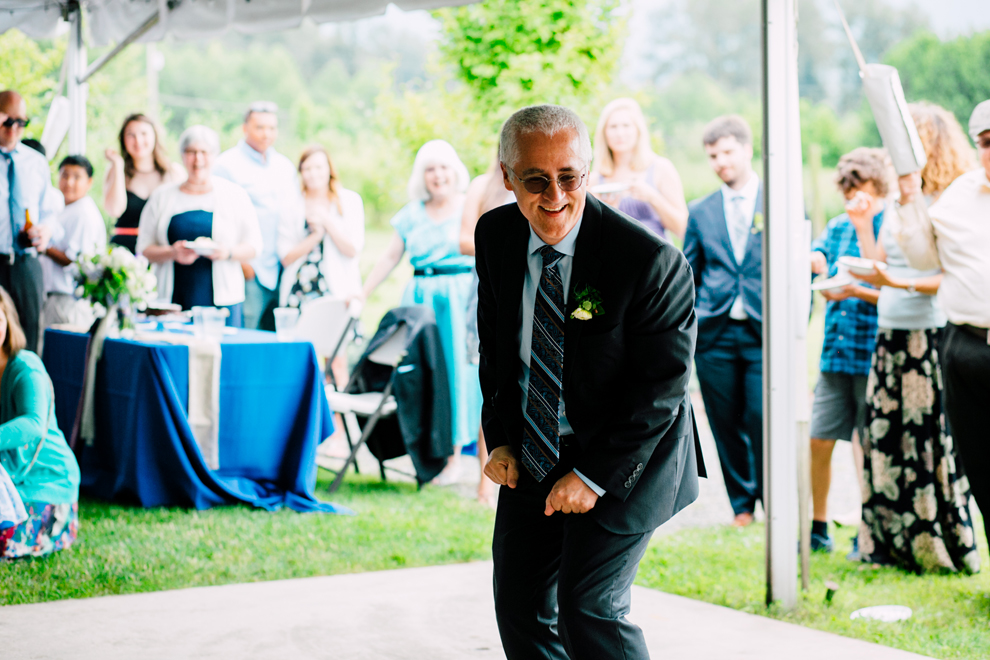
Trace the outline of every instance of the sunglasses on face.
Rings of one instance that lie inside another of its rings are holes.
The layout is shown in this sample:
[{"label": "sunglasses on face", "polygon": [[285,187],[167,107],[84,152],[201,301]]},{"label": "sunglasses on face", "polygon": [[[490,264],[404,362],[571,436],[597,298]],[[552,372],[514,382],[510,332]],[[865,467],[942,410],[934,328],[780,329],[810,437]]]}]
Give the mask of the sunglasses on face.
[{"label": "sunglasses on face", "polygon": [[[507,167],[508,170],[522,183],[524,188],[529,192],[533,194],[540,194],[547,190],[552,180],[544,176],[538,176],[523,178],[519,177],[512,169]],[[557,176],[556,181],[558,188],[565,192],[572,192],[578,189],[587,173],[579,175],[568,173]]]},{"label": "sunglasses on face", "polygon": [[12,117],[8,117],[3,123],[2,126],[5,128],[11,128],[15,126],[19,126],[20,128],[24,128],[30,123],[29,119],[16,118]]}]

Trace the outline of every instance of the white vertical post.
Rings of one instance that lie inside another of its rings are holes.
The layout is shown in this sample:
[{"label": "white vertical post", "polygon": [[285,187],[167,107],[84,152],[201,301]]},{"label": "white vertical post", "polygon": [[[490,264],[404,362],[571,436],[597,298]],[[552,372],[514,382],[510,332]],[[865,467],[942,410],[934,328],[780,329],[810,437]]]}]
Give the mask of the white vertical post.
[{"label": "white vertical post", "polygon": [[163,57],[153,41],[146,44],[146,74],[148,101],[147,110],[149,115],[157,120],[160,116],[159,101],[159,73]]},{"label": "white vertical post", "polygon": [[805,341],[810,301],[809,230],[804,213],[797,64],[797,0],[763,0],[763,56],[764,84],[763,145],[765,196],[765,232],[763,245],[764,377],[764,501],[767,514],[766,538],[767,602],[777,602],[786,610],[797,605],[799,444],[807,443],[808,399]]},{"label": "white vertical post", "polygon": [[68,37],[67,62],[67,87],[70,110],[70,124],[68,138],[68,153],[74,155],[84,155],[86,150],[86,114],[88,83],[80,83],[80,78],[84,75],[87,65],[86,47],[83,39],[82,24],[82,8],[80,3],[73,3],[69,16],[70,29]]}]

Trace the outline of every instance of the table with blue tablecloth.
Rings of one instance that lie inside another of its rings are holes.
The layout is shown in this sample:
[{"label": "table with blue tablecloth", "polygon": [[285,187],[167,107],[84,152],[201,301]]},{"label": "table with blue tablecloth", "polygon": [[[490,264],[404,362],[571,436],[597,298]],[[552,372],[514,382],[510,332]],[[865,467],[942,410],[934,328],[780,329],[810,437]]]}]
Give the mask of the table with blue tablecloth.
[{"label": "table with blue tablecloth", "polygon": [[[95,436],[90,444],[80,439],[75,446],[82,473],[82,493],[107,500],[136,502],[145,507],[178,506],[202,509],[225,504],[246,503],[272,510],[285,505],[297,511],[348,512],[344,508],[315,500],[316,446],[333,432],[333,419],[323,388],[323,378],[311,343],[277,341],[274,333],[240,330],[221,341],[219,409],[219,464],[214,471],[207,466],[188,421],[189,346],[161,342],[107,338],[97,367],[94,398]],[[44,362],[54,385],[57,422],[67,439],[71,436],[83,387],[88,335],[51,329],[45,331]]]}]

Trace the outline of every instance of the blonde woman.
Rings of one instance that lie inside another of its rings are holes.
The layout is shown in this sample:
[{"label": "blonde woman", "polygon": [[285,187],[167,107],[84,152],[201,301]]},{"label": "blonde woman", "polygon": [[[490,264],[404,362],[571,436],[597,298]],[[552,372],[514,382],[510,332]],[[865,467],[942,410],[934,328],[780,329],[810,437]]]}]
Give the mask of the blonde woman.
[{"label": "blonde woman", "polygon": [[416,156],[408,186],[410,202],[390,220],[395,230],[388,246],[368,276],[364,286],[364,296],[369,297],[399,263],[408,250],[415,275],[406,288],[401,302],[402,306],[423,305],[434,311],[446,363],[451,397],[454,455],[438,479],[442,484],[454,481],[459,473],[458,457],[461,447],[472,442],[480,423],[481,396],[477,365],[469,364],[466,354],[466,309],[471,292],[474,257],[461,254],[459,241],[466,189],[469,183],[468,171],[450,144],[442,140],[432,140],[422,146]]},{"label": "blonde woman", "polygon": [[677,170],[669,160],[654,153],[651,148],[648,126],[639,104],[632,98],[618,98],[609,103],[602,112],[597,125],[594,141],[594,164],[590,178],[591,192],[607,203],[636,219],[662,237],[669,231],[683,238],[687,226],[688,210],[684,197],[683,186]]}]

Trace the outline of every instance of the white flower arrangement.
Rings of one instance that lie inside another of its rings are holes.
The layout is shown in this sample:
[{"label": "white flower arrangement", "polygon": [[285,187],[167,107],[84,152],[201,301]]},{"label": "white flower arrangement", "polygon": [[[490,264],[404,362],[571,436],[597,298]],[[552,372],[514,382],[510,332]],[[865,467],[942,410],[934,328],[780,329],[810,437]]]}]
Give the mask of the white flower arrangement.
[{"label": "white flower arrangement", "polygon": [[123,247],[110,245],[104,253],[80,255],[76,262],[78,268],[76,296],[91,302],[97,315],[106,308],[115,305],[129,305],[142,310],[152,298],[157,286],[157,279],[150,271],[149,263],[143,256],[137,257]]}]

